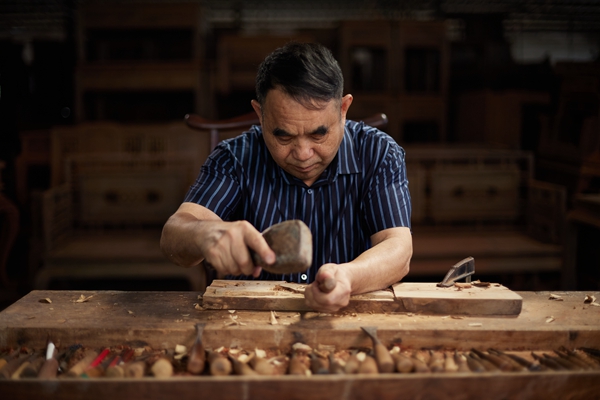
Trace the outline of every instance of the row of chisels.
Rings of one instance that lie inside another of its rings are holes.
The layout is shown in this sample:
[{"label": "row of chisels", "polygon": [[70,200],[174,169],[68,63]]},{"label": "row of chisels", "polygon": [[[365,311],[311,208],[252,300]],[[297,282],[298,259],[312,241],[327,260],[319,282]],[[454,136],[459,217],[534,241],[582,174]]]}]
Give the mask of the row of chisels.
[{"label": "row of chisels", "polygon": [[221,347],[216,349],[205,348],[202,341],[203,324],[196,324],[197,333],[195,341],[189,349],[181,344],[172,349],[153,349],[142,342],[99,349],[89,348],[78,344],[58,349],[50,339],[45,350],[34,350],[23,347],[0,350],[0,379],[45,378],[139,378],[147,376],[159,377],[209,375],[215,376],[236,375],[299,375],[405,373],[468,373],[491,372],[570,371],[600,370],[600,350],[586,347],[571,349],[563,347],[550,352],[538,351],[502,351],[494,349],[462,351],[443,349],[410,349],[397,344],[387,348],[377,337],[376,327],[362,327],[363,331],[370,337],[373,345],[369,348],[338,350],[329,346],[318,346],[314,348],[302,343],[294,343],[288,353],[273,350],[247,349]]}]

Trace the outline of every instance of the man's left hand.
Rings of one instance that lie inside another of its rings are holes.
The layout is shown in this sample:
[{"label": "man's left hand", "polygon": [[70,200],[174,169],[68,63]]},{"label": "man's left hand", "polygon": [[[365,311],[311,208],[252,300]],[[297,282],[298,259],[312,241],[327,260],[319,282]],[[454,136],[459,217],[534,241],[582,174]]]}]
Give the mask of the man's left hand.
[{"label": "man's left hand", "polygon": [[305,288],[305,301],[308,307],[321,312],[335,312],[348,305],[351,293],[351,282],[346,269],[342,265],[334,264],[324,264],[318,271],[314,282]]}]

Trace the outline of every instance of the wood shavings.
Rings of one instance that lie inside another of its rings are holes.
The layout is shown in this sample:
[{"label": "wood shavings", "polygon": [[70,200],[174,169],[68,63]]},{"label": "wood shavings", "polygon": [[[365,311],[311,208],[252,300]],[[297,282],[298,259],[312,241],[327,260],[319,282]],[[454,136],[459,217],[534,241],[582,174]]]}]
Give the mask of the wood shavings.
[{"label": "wood shavings", "polygon": [[184,345],[176,344],[175,349],[175,353],[178,354],[183,354],[187,353],[187,347]]},{"label": "wood shavings", "polygon": [[483,325],[483,324],[478,322],[476,323],[469,323],[468,326],[473,327],[482,327]]},{"label": "wood shavings", "polygon": [[237,311],[235,310],[229,310],[227,311],[231,314],[233,314]]},{"label": "wood shavings", "polygon": [[549,318],[548,316],[545,322],[547,323],[550,323],[556,320],[555,319],[553,316],[549,316]]},{"label": "wood shavings", "polygon": [[188,317],[191,315],[189,314],[180,314],[184,317]]},{"label": "wood shavings", "polygon": [[586,295],[585,299],[584,300],[584,304],[591,304],[595,303],[596,299],[596,297],[592,295]]},{"label": "wood shavings", "polygon": [[50,298],[45,298],[38,300],[41,304],[42,303],[51,304],[52,302]]},{"label": "wood shavings", "polygon": [[361,362],[363,362],[366,358],[367,354],[363,352],[359,352],[356,356],[357,359]]},{"label": "wood shavings", "polygon": [[292,345],[292,349],[295,351],[304,351],[308,353],[310,353],[312,350],[313,349],[309,346],[303,343],[297,342]]},{"label": "wood shavings", "polygon": [[134,355],[137,357],[141,356],[145,350],[145,348],[143,347],[138,347],[140,348],[135,348],[134,351]]},{"label": "wood shavings", "polygon": [[257,348],[256,347],[254,352],[257,357],[262,358],[266,358],[267,355],[265,350],[259,349]]},{"label": "wood shavings", "polygon": [[130,314],[134,314],[134,312],[130,310],[128,310],[126,311]]},{"label": "wood shavings", "polygon": [[285,285],[285,284],[274,285],[274,290],[278,290],[289,291],[296,293],[304,294],[305,290],[305,286],[297,286],[299,287]]},{"label": "wood shavings", "polygon": [[243,350],[236,348],[231,348],[233,349],[229,349],[229,351],[228,351],[230,355],[234,355],[238,354]]},{"label": "wood shavings", "polygon": [[551,293],[549,297],[549,300],[563,301],[564,299],[563,300],[562,296],[554,294]]},{"label": "wood shavings", "polygon": [[197,303],[194,303],[194,309],[199,310],[204,310],[204,308]]},{"label": "wood shavings", "polygon": [[230,314],[229,317],[230,321],[224,321],[224,325],[227,326],[237,325],[238,326],[245,326],[246,324],[242,322],[238,321],[238,317],[239,316]]},{"label": "wood shavings", "polygon": [[456,315],[452,315],[451,318],[454,319],[464,319],[464,317],[462,316]]},{"label": "wood shavings", "polygon": [[184,321],[183,319],[177,319],[176,318],[175,323],[180,323]]},{"label": "wood shavings", "polygon": [[270,315],[270,323],[271,325],[275,325],[279,323],[278,322],[275,315],[274,311],[271,310]]},{"label": "wood shavings", "polygon": [[448,315],[440,317],[443,319],[451,318],[450,317],[449,315]]},{"label": "wood shavings", "polygon": [[472,284],[473,286],[486,288],[491,286],[491,283],[489,282],[482,282],[479,280],[475,280],[477,281],[473,281]]},{"label": "wood shavings", "polygon": [[238,361],[239,361],[243,363],[247,363],[252,357],[250,355],[246,354],[242,354],[238,357]]},{"label": "wood shavings", "polygon": [[472,284],[470,283],[455,282],[454,285],[454,286],[459,288],[462,289],[468,288],[472,288]]},{"label": "wood shavings", "polygon": [[74,300],[72,300],[72,302],[77,303],[82,303],[87,302],[95,295],[91,295],[87,297],[86,296],[82,294],[78,299]]}]

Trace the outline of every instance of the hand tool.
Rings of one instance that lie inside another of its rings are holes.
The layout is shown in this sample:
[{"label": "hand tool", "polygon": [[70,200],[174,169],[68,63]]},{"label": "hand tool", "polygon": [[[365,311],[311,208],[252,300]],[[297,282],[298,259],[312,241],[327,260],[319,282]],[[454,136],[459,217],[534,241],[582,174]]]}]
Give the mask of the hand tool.
[{"label": "hand tool", "polygon": [[364,353],[365,357],[360,364],[358,371],[359,374],[378,374],[379,372],[379,366],[378,368],[377,362],[374,357],[371,356]]},{"label": "hand tool", "polygon": [[95,350],[89,349],[84,353],[84,357],[71,368],[67,371],[66,376],[71,377],[78,377],[84,373],[85,369],[97,358],[98,354]]},{"label": "hand tool", "polygon": [[379,372],[384,373],[389,373],[394,371],[395,366],[394,361],[389,351],[381,342],[377,336],[377,327],[373,326],[364,326],[360,328],[371,338],[373,346],[373,352],[378,366]]},{"label": "hand tool", "polygon": [[333,352],[330,352],[328,356],[329,360],[329,373],[332,374],[345,374],[343,362],[336,357]]},{"label": "hand tool", "polygon": [[447,372],[456,372],[460,369],[456,362],[453,356],[448,352],[445,353],[444,364],[444,371]]},{"label": "hand tool", "polygon": [[329,373],[329,365],[328,360],[321,357],[314,352],[310,354],[310,365],[311,371],[313,375],[320,375]]},{"label": "hand tool", "polygon": [[276,375],[274,366],[265,359],[261,357],[259,357],[256,353],[252,353],[251,356],[250,363],[254,370],[260,375]]},{"label": "hand tool", "polygon": [[471,282],[471,275],[473,275],[475,271],[475,265],[473,257],[468,257],[453,265],[441,282],[436,285],[439,287],[449,287],[453,286],[456,282],[465,277],[467,282]]},{"label": "hand tool", "polygon": [[151,374],[158,378],[167,378],[173,375],[173,366],[170,360],[164,357],[160,357],[152,364],[151,370]]},{"label": "hand tool", "polygon": [[202,336],[206,323],[198,323],[195,325],[196,329],[196,338],[192,348],[188,356],[187,371],[193,374],[200,374],[205,370],[206,356],[205,349],[202,342]]},{"label": "hand tool", "polygon": [[462,373],[466,372],[470,372],[470,368],[469,367],[467,358],[462,354],[459,354],[455,349],[454,355],[454,359],[458,367],[458,372]]},{"label": "hand tool", "polygon": [[444,354],[440,352],[435,352],[431,350],[430,351],[430,358],[429,367],[432,372],[444,372]]},{"label": "hand tool", "polygon": [[38,373],[38,378],[48,379],[51,378],[55,378],[57,375],[59,364],[57,359],[55,356],[55,346],[52,341],[48,340],[47,348],[46,353],[46,359],[42,365]]},{"label": "hand tool", "polygon": [[360,364],[360,360],[358,358],[358,352],[354,351],[346,362],[345,367],[344,365],[344,370],[346,374],[354,374],[358,372]]},{"label": "hand tool", "polygon": [[233,365],[233,369],[236,375],[257,375],[259,374],[246,363],[241,361],[230,355],[229,358],[231,361]]},{"label": "hand tool", "polygon": [[312,263],[312,253],[313,249],[311,232],[307,225],[301,220],[289,220],[271,226],[261,233],[269,246],[276,253],[276,259],[275,263],[269,265],[264,262],[258,254],[253,251],[251,253],[254,263],[263,267],[263,269],[269,272],[279,274],[287,274],[304,272],[309,268]]},{"label": "hand tool", "polygon": [[494,366],[503,371],[512,371],[513,369],[512,364],[506,360],[503,359],[493,354],[489,353],[485,353],[473,348],[471,351],[475,353],[480,359],[486,360],[494,365]]},{"label": "hand tool", "polygon": [[422,373],[426,372],[430,372],[430,370],[428,366],[426,361],[424,360],[423,355],[418,352],[419,351],[414,351],[412,355],[411,360],[413,361],[414,367],[414,372]]},{"label": "hand tool", "polygon": [[402,373],[407,373],[413,371],[414,367],[414,364],[411,358],[406,356],[406,355],[399,353],[394,353],[396,354],[392,354],[392,358],[394,359],[396,371]]},{"label": "hand tool", "polygon": [[485,372],[486,368],[479,362],[479,360],[474,357],[473,358],[473,353],[467,353],[465,356],[467,360],[467,363],[469,367],[472,372]]},{"label": "hand tool", "polygon": [[222,354],[218,352],[211,351],[208,356],[209,368],[211,375],[216,376],[221,376],[230,375],[232,371],[232,365],[229,359],[228,359]]}]

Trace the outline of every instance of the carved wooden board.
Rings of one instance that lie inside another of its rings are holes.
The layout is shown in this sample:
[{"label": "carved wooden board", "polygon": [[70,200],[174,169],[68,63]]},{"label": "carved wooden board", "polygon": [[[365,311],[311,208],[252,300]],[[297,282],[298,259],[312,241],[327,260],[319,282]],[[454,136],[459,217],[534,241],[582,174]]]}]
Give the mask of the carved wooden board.
[{"label": "carved wooden board", "polygon": [[[306,285],[301,284],[273,281],[263,281],[215,280],[207,289],[203,297],[203,307],[210,309],[270,310],[289,311],[311,311],[306,305],[304,299],[304,289]],[[342,311],[353,312],[394,312],[397,306],[395,302],[393,293],[389,290],[381,290],[359,295],[352,296],[349,305]]]},{"label": "carved wooden board", "polygon": [[[517,315],[522,311],[522,297],[499,284],[493,284],[486,288],[474,287],[466,289],[450,288],[438,288],[435,283],[398,283],[392,286],[393,291],[383,290],[352,296],[349,305],[341,312],[410,312],[428,314],[467,315]],[[304,303],[304,291],[305,285],[292,283],[268,281],[237,281],[215,280],[207,289],[203,297],[203,307],[210,309],[301,311],[311,311]]]},{"label": "carved wooden board", "polygon": [[462,315],[519,315],[522,308],[522,297],[516,293],[499,284],[492,284],[488,287],[479,287],[463,288],[451,287],[447,288],[437,287],[435,283],[416,283],[400,282],[392,286],[396,300],[400,303],[407,312],[418,312],[435,314]]}]

